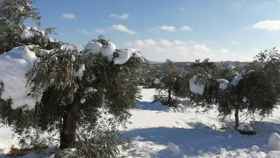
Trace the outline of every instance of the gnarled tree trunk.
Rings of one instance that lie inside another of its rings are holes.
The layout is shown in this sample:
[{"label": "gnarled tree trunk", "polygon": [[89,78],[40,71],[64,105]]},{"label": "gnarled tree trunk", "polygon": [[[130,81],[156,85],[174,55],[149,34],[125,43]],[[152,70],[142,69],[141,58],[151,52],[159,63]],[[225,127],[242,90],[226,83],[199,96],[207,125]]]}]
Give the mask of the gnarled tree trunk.
[{"label": "gnarled tree trunk", "polygon": [[170,107],[171,105],[172,107],[172,102],[171,89],[168,89],[168,101],[167,101]]},{"label": "gnarled tree trunk", "polygon": [[238,130],[239,124],[239,108],[238,105],[235,109],[235,114],[234,112],[235,118],[235,129]]},{"label": "gnarled tree trunk", "polygon": [[68,105],[70,106],[66,108],[65,113],[63,117],[62,128],[60,132],[60,147],[61,149],[70,148],[75,144],[76,138],[77,123],[79,118],[79,105],[77,104],[71,104],[73,105]]}]

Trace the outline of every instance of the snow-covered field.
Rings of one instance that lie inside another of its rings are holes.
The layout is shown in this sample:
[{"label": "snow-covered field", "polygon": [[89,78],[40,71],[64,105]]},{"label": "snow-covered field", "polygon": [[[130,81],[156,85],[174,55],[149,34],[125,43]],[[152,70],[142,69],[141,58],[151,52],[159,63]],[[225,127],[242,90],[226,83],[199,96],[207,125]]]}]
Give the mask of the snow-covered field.
[{"label": "snow-covered field", "polygon": [[[278,132],[280,129],[280,114],[280,109],[276,109],[270,117],[256,123],[257,135],[251,136],[247,136],[241,135],[234,130],[226,129],[222,129],[223,125],[219,120],[217,111],[214,109],[206,112],[202,109],[188,108],[182,108],[179,110],[169,109],[158,103],[152,103],[155,90],[153,89],[143,89],[142,92],[143,98],[138,104],[136,108],[130,111],[132,115],[127,124],[127,126],[121,129],[123,137],[128,139],[130,142],[127,149],[122,151],[122,157],[137,158],[187,158],[191,157],[196,158],[198,157],[205,158],[211,157],[216,158],[276,158],[280,157],[280,138],[277,134],[271,135]],[[4,151],[16,142],[12,138],[11,130],[3,126],[0,130],[0,151]]]},{"label": "snow-covered field", "polygon": [[[155,92],[152,88],[142,90],[143,99],[138,105],[136,109],[131,110],[132,117],[130,119],[126,129],[123,130],[123,136],[131,141],[131,145],[127,151],[123,153],[124,157],[129,157],[134,158],[139,157],[147,158],[151,157],[160,158],[180,158],[199,157],[206,158],[210,157],[217,158],[279,158],[280,154],[279,148],[280,142],[278,135],[274,135],[271,137],[272,134],[280,130],[280,117],[279,115],[280,109],[276,109],[270,117],[256,123],[257,135],[251,136],[247,136],[241,135],[237,132],[229,129],[225,130],[220,129],[223,125],[219,120],[217,110],[204,111],[203,109],[186,108],[179,111],[177,110],[168,109],[157,103],[151,104],[152,97]],[[271,138],[269,143],[270,136]]]}]

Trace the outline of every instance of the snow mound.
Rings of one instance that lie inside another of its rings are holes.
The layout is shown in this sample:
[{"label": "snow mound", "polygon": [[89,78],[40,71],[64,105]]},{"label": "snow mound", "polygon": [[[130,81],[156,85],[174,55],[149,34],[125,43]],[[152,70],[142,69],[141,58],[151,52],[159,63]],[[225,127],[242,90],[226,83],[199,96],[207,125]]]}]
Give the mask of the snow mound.
[{"label": "snow mound", "polygon": [[137,87],[140,89],[140,94],[141,98],[140,101],[143,102],[153,102],[154,100],[154,94],[155,96],[158,92],[158,90],[152,88],[148,89],[149,88],[144,88],[141,86]]},{"label": "snow mound", "polygon": [[174,156],[178,156],[181,155],[182,152],[181,151],[180,147],[177,145],[173,143],[168,143],[167,148],[168,152],[172,155]]},{"label": "snow mound", "polygon": [[[272,151],[273,150],[279,150],[280,152],[280,135],[277,133],[273,133],[270,137],[268,141],[268,144]],[[279,155],[280,157],[280,154]]]},{"label": "snow mound", "polygon": [[85,64],[81,64],[83,65],[80,65],[80,67],[78,71],[76,72],[75,77],[76,75],[79,79],[83,79],[82,78],[84,75],[84,73],[86,69]]},{"label": "snow mound", "polygon": [[41,36],[45,37],[46,36],[46,32],[43,30],[41,30],[36,27],[26,27],[23,31],[21,35],[21,39],[30,39],[36,37]]},{"label": "snow mound", "polygon": [[117,49],[116,45],[110,41],[105,39],[102,38],[104,37],[99,37],[99,39],[95,40],[91,40],[90,43],[89,41],[85,47],[84,52],[88,54],[92,54],[95,55],[100,54],[107,58],[109,61],[113,61],[114,64],[121,65],[126,63],[131,57],[135,57],[139,58],[144,61],[144,59],[142,55],[140,54],[138,50],[134,49]]},{"label": "snow mound", "polygon": [[279,158],[280,156],[280,151],[271,151],[267,154],[266,158]]},{"label": "snow mound", "polygon": [[103,46],[101,43],[95,40],[91,40],[93,41],[88,42],[86,46],[85,45],[85,49],[84,51],[91,54],[95,54],[93,55],[101,53],[101,50]]},{"label": "snow mound", "polygon": [[84,51],[87,53],[96,55],[97,54],[101,53],[103,56],[107,57],[107,59],[111,61],[113,58],[114,54],[116,50],[116,45],[113,43],[112,42],[101,39],[97,40],[93,40],[88,43],[85,47]]},{"label": "snow mound", "polygon": [[156,78],[157,79],[154,79],[153,83],[157,85],[160,84],[161,80],[160,82],[160,79]]},{"label": "snow mound", "polygon": [[227,89],[229,82],[228,80],[224,79],[217,79],[217,81],[219,84],[219,89],[223,90]]},{"label": "snow mound", "polygon": [[267,154],[265,152],[253,149],[253,147],[257,147],[258,149],[258,146],[254,145],[251,149],[249,148],[233,150],[228,150],[224,148],[223,147],[218,155],[206,154],[203,156],[201,157],[206,158],[267,158]]},{"label": "snow mound", "polygon": [[7,52],[0,56],[0,81],[4,82],[5,89],[3,94],[3,98],[7,99],[12,97],[13,101],[13,108],[19,107],[28,104],[26,105],[34,106],[35,102],[31,97],[27,96],[26,79],[25,74],[26,76],[27,71],[30,70],[34,62],[37,58],[36,57],[35,52],[34,52],[30,50],[31,46],[20,46],[22,47],[17,47]]},{"label": "snow mound", "polygon": [[76,45],[72,44],[63,44],[62,46],[61,44],[61,49],[65,51],[79,51],[78,47]]},{"label": "snow mound", "polygon": [[116,56],[113,58],[114,64],[124,64],[132,57],[136,57],[142,59],[144,58],[140,55],[140,54],[138,50],[134,49],[123,49],[121,50],[117,50],[116,52]]},{"label": "snow mound", "polygon": [[201,82],[199,80],[197,76],[193,76],[189,81],[190,89],[191,92],[195,94],[202,95],[204,94],[205,84],[204,84]]},{"label": "snow mound", "polygon": [[238,130],[243,131],[248,131],[246,132],[254,131],[254,128],[249,124],[243,123],[238,126]]},{"label": "snow mound", "polygon": [[27,64],[32,65],[35,60],[37,59],[36,54],[32,51],[30,50],[31,46],[27,47],[29,46],[20,46],[22,47],[17,47],[13,49],[8,52],[4,53],[5,54],[0,57],[2,58],[6,58],[8,60],[13,60],[20,63],[25,64]]},{"label": "snow mound", "polygon": [[108,60],[112,61],[114,53],[116,50],[116,45],[113,43],[109,41],[108,41],[107,45],[103,45],[102,49],[101,47],[101,52],[103,56],[107,57]]},{"label": "snow mound", "polygon": [[116,58],[115,56],[113,60],[114,64],[124,64],[131,58],[132,54],[133,53],[129,50],[125,49],[123,50],[117,50],[116,53]]}]

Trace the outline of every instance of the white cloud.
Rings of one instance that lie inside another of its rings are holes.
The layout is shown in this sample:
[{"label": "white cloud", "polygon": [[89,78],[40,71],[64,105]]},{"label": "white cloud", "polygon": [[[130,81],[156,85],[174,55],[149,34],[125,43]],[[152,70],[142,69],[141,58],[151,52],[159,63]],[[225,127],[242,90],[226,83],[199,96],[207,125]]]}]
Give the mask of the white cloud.
[{"label": "white cloud", "polygon": [[225,48],[213,48],[206,44],[197,42],[190,41],[174,40],[160,39],[162,40],[148,39],[143,40],[138,40],[128,43],[127,46],[128,47],[139,49],[146,58],[153,61],[165,61],[166,59],[170,59],[174,61],[193,61],[197,59],[202,59],[209,58],[213,61],[230,60],[241,60],[246,61],[251,59],[248,56],[248,54],[240,53],[233,52]]},{"label": "white cloud", "polygon": [[83,35],[88,36],[93,36],[100,35],[104,34],[103,35],[108,33],[109,32],[115,31],[118,32],[126,33],[130,35],[132,35],[136,34],[136,32],[130,29],[126,26],[122,24],[116,24],[114,25],[113,25],[109,27],[100,28],[92,29],[77,29],[78,32]]},{"label": "white cloud", "polygon": [[76,14],[72,13],[63,13],[61,16],[63,19],[72,20],[78,19],[77,18]]},{"label": "white cloud", "polygon": [[163,25],[158,28],[162,31],[169,32],[186,31],[192,31],[192,28],[190,26],[186,25],[179,27],[174,26],[170,25]]},{"label": "white cloud", "polygon": [[184,26],[183,26],[179,29],[182,31],[192,31],[192,28],[190,26],[186,25]]},{"label": "white cloud", "polygon": [[253,25],[254,30],[255,29],[258,29],[268,31],[280,31],[280,20],[263,20],[265,21],[260,21]]},{"label": "white cloud", "polygon": [[171,32],[175,32],[176,31],[176,27],[174,26],[162,25],[164,26],[160,26],[160,30],[162,31]]},{"label": "white cloud", "polygon": [[127,13],[122,13],[124,14],[110,14],[110,17],[115,19],[122,20],[127,20],[129,16]]},{"label": "white cloud", "polygon": [[136,32],[132,30],[130,30],[127,26],[120,24],[116,24],[118,25],[113,25],[112,28],[115,32],[116,31],[127,33],[131,35],[137,34],[136,33]]}]

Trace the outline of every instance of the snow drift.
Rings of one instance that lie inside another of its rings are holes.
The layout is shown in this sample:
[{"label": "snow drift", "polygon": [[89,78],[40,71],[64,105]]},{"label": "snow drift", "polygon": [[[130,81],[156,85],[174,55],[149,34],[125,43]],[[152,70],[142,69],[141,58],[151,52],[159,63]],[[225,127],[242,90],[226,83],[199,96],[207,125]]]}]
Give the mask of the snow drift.
[{"label": "snow drift", "polygon": [[200,81],[197,76],[193,76],[189,81],[190,89],[191,92],[195,94],[202,95],[204,94],[205,86],[205,84]]},{"label": "snow drift", "polygon": [[26,79],[25,74],[26,76],[27,71],[31,69],[34,62],[37,58],[36,57],[35,52],[31,51],[31,46],[20,46],[22,47],[17,47],[7,52],[0,56],[0,81],[4,82],[5,89],[3,94],[3,98],[8,99],[6,98],[11,98],[13,101],[13,108],[14,108],[25,105],[30,105],[32,108],[35,104],[35,103],[34,99],[28,96],[27,95],[28,90],[26,87]]}]

